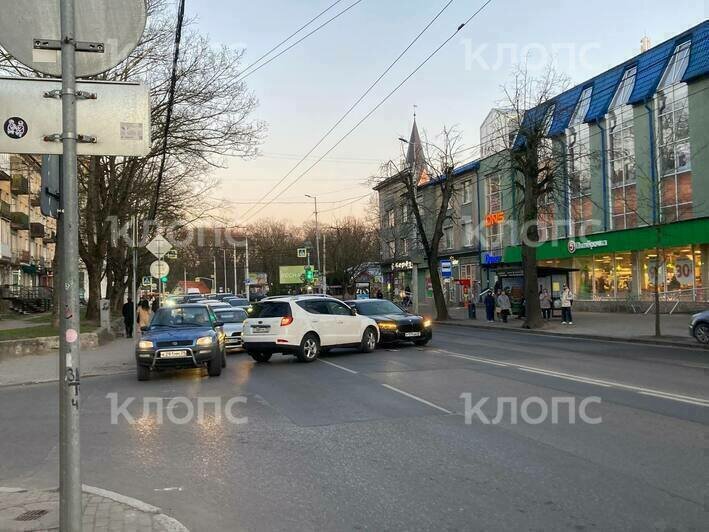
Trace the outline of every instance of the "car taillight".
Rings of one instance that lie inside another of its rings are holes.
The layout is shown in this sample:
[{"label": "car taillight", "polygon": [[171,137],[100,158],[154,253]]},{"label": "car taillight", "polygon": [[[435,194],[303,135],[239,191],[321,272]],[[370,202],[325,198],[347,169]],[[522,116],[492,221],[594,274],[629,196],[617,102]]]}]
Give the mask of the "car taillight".
[{"label": "car taillight", "polygon": [[290,325],[293,321],[293,317],[291,316],[284,316],[286,317],[282,317],[280,324],[282,326],[286,326]]}]

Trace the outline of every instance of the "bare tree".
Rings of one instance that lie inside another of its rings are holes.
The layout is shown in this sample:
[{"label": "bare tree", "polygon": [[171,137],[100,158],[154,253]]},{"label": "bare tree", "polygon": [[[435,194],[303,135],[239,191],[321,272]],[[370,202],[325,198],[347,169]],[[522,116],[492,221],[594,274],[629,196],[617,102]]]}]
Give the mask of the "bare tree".
[{"label": "bare tree", "polygon": [[[424,254],[430,275],[437,320],[446,320],[450,318],[443,293],[441,279],[438,273],[439,264],[438,260],[444,232],[444,223],[452,218],[449,208],[456,191],[453,172],[463,151],[461,149],[462,139],[461,134],[456,127],[449,128],[445,127],[440,135],[438,144],[427,141],[416,143],[413,139],[409,144],[409,151],[404,168],[391,160],[384,168],[386,179],[390,179],[403,185],[404,197],[413,215],[417,239],[416,244]],[[419,195],[420,187],[434,187],[436,192],[431,203],[427,204]]]}]

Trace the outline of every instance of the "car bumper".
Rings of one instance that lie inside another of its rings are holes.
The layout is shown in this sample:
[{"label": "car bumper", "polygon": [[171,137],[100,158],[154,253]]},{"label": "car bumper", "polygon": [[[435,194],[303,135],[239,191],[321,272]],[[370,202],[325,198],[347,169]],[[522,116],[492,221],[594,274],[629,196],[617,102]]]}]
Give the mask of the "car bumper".
[{"label": "car bumper", "polygon": [[[410,341],[412,342],[424,340],[430,340],[432,337],[432,330],[430,327],[417,331],[405,331],[386,329],[380,329],[380,343],[388,343],[402,341]],[[420,336],[406,336],[412,333],[420,333]]]},{"label": "car bumper", "polygon": [[296,353],[299,349],[299,345],[286,344],[268,341],[250,341],[245,338],[243,345],[245,350],[249,352],[281,353]]},{"label": "car bumper", "polygon": [[[219,356],[219,350],[218,346],[206,348],[192,347],[181,347],[178,349],[160,349],[136,350],[136,363],[141,366],[150,367],[151,369],[174,368],[192,368],[201,366],[213,359],[214,357]],[[175,358],[161,358],[161,353],[165,351],[173,351],[175,350],[186,351],[187,356]]]},{"label": "car bumper", "polygon": [[225,347],[226,351],[231,352],[239,351],[243,350],[243,343],[241,335],[235,335],[237,336],[231,335],[233,336],[227,336],[225,340]]}]

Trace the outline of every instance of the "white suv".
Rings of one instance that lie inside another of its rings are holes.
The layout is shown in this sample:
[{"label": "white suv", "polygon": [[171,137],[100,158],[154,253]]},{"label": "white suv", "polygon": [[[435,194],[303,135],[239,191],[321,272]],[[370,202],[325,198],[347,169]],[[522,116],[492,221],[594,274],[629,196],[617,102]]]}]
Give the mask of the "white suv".
[{"label": "white suv", "polygon": [[379,339],[379,331],[376,323],[373,319],[357,314],[355,310],[338,300],[330,297],[314,296],[285,296],[266,300],[255,304],[250,308],[248,318],[244,321],[242,336],[244,347],[256,362],[267,362],[274,353],[292,354],[304,362],[312,362],[319,356],[323,349],[338,347],[357,347],[363,352],[373,352]]}]

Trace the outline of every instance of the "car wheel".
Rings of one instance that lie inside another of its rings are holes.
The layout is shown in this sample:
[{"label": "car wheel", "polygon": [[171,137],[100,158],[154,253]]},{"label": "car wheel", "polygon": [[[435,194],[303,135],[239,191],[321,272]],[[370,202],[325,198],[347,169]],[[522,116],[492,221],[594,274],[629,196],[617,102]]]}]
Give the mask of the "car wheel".
[{"label": "car wheel", "polygon": [[696,325],[694,331],[694,335],[697,340],[698,341],[703,344],[709,344],[709,324],[705,323],[701,323]]},{"label": "car wheel", "polygon": [[376,347],[377,340],[376,333],[373,328],[369,327],[365,331],[362,338],[360,347],[360,351],[364,353],[370,353],[374,351]]},{"label": "car wheel", "polygon": [[311,362],[317,359],[320,353],[320,343],[318,337],[312,333],[306,334],[301,342],[299,353],[297,355],[298,360],[302,362]]},{"label": "car wheel", "polygon": [[421,346],[421,347],[425,346],[429,343],[430,339],[422,339],[420,340],[413,341],[416,346]]},{"label": "car wheel", "polygon": [[222,370],[223,358],[222,353],[220,350],[217,355],[218,356],[214,356],[208,361],[207,366],[208,375],[211,377],[217,377],[221,375]]},{"label": "car wheel", "polygon": [[137,380],[140,381],[146,381],[150,379],[150,368],[146,366],[138,365],[137,366]]},{"label": "car wheel", "polygon": [[249,354],[256,362],[261,363],[265,363],[269,361],[272,356],[272,353],[256,352],[249,352]]}]

